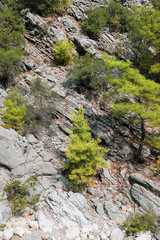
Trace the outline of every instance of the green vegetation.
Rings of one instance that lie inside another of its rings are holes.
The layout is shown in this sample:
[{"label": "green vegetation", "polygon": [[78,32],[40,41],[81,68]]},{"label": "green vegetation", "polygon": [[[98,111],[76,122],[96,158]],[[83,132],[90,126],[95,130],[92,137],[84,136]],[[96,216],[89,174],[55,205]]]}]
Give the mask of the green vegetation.
[{"label": "green vegetation", "polygon": [[160,10],[160,1],[158,0],[150,0],[153,5],[155,8],[155,9]]},{"label": "green vegetation", "polygon": [[10,81],[13,80],[14,75],[16,75],[20,70],[20,63],[22,54],[22,50],[24,43],[22,36],[24,32],[24,26],[21,18],[18,13],[13,10],[8,8],[7,5],[2,5],[4,4],[0,3],[0,54],[0,82],[5,86],[7,86]]},{"label": "green vegetation", "polygon": [[97,39],[102,28],[106,26],[108,18],[107,12],[105,8],[97,8],[93,9],[91,8],[86,11],[86,12],[88,16],[87,20],[82,22],[82,31],[85,35],[86,34],[92,38]]},{"label": "green vegetation", "polygon": [[25,101],[19,90],[15,88],[11,88],[11,90],[4,102],[4,106],[8,109],[2,110],[3,118],[2,117],[3,121],[6,124],[2,125],[2,126],[6,128],[12,128],[16,130],[17,132],[21,133],[21,129],[24,123],[24,118],[26,114],[26,110]]},{"label": "green vegetation", "polygon": [[160,80],[159,62],[160,60],[160,30],[159,26],[160,18],[160,10],[143,6],[143,7],[139,8],[136,6],[132,6],[132,12],[128,26],[129,31],[128,36],[131,41],[132,47],[133,50],[135,55],[135,59],[141,70],[149,72],[148,70],[150,70],[151,77],[155,79],[155,80],[159,82]]},{"label": "green vegetation", "polygon": [[69,69],[68,70],[67,78],[73,82],[79,87],[85,87],[89,89],[91,89],[98,92],[102,92],[102,91],[106,90],[107,84],[106,86],[106,81],[107,67],[103,60],[96,58],[95,58],[88,54],[85,54],[85,55],[75,59],[75,61],[73,67]]},{"label": "green vegetation", "polygon": [[133,233],[145,232],[150,230],[151,231],[154,233],[155,233],[157,229],[156,228],[156,217],[153,215],[148,213],[142,214],[138,213],[140,212],[136,212],[131,214],[130,213],[129,219],[123,223],[122,229],[125,229],[127,234],[130,235],[135,234]]},{"label": "green vegetation", "polygon": [[123,32],[127,30],[127,26],[129,19],[129,10],[126,8],[121,6],[119,2],[112,0],[107,7],[103,8],[101,7],[93,9],[91,8],[86,11],[88,17],[87,20],[83,21],[82,24],[82,32],[93,38],[97,39],[99,34],[103,27],[109,26],[110,31],[116,31]]},{"label": "green vegetation", "polygon": [[34,177],[30,177],[23,185],[19,180],[15,180],[13,181],[9,184],[5,186],[4,191],[7,196],[7,198],[12,208],[12,211],[14,215],[19,215],[23,209],[27,208],[25,207],[30,207],[34,209],[36,209],[36,203],[38,202],[40,195],[41,194],[37,194],[34,196],[30,196],[29,191],[31,189],[36,190],[35,187],[37,179],[37,177],[36,176],[32,176]]},{"label": "green vegetation", "polygon": [[[136,5],[132,5],[132,9],[130,11],[115,0],[112,0],[107,7],[103,8],[88,9],[86,13],[88,14],[88,19],[82,22],[82,32],[92,38],[97,39],[102,28],[108,26],[110,31],[123,33],[124,32],[128,33],[129,43],[128,41],[129,46],[134,54],[134,64],[145,74],[156,81],[156,82],[160,82],[160,68],[159,64],[160,60],[160,30],[159,26],[160,18],[160,5],[159,1],[152,0],[154,8],[144,6],[140,8]],[[127,45],[126,41],[124,44]]]},{"label": "green vegetation", "polygon": [[[113,112],[113,116],[118,117],[126,115],[132,120],[140,124],[141,128],[141,143],[138,151],[136,157],[139,162],[143,162],[141,155],[143,141],[146,139],[146,135],[145,124],[159,128],[160,116],[160,94],[159,96],[160,89],[160,85],[151,80],[147,80],[144,76],[140,74],[138,70],[131,67],[131,63],[128,59],[127,62],[121,61],[116,61],[114,57],[111,58],[107,57],[104,60],[108,68],[108,72],[107,81],[112,90],[104,94],[104,98],[105,100],[111,97],[114,99],[114,103],[112,106]],[[114,77],[114,70],[117,73]]]},{"label": "green vegetation", "polygon": [[71,4],[70,0],[40,0],[36,1],[28,0],[17,0],[15,5],[15,2],[11,0],[6,0],[11,7],[20,11],[21,10],[25,8],[30,8],[30,10],[38,14],[45,16],[51,13],[60,13],[60,14],[64,12]]},{"label": "green vegetation", "polygon": [[74,45],[70,42],[69,41],[67,38],[65,38],[63,39],[54,45],[55,49],[54,58],[57,63],[61,65],[68,65],[73,64],[73,60],[74,56],[76,56]]},{"label": "green vegetation", "polygon": [[68,140],[69,142],[68,147],[66,151],[66,155],[68,159],[67,163],[64,164],[64,168],[67,170],[67,174],[69,181],[69,186],[72,190],[77,191],[79,191],[85,188],[88,183],[91,183],[91,177],[95,175],[99,166],[105,167],[109,167],[108,166],[107,162],[103,159],[103,155],[108,151],[98,145],[101,141],[99,138],[96,140],[91,137],[90,127],[88,126],[87,121],[84,117],[83,107],[80,107],[78,112],[76,115],[73,111],[72,114],[72,118],[74,126],[72,130],[73,131],[69,131],[70,135]]},{"label": "green vegetation", "polygon": [[160,172],[160,157],[157,161],[158,166],[157,168]]},{"label": "green vegetation", "polygon": [[32,103],[27,105],[25,121],[25,131],[39,131],[40,127],[42,126],[47,127],[51,124],[51,120],[54,116],[56,112],[55,107],[55,100],[60,100],[60,96],[53,91],[51,89],[48,85],[39,78],[36,78],[30,82],[31,88],[30,95],[31,93]]}]

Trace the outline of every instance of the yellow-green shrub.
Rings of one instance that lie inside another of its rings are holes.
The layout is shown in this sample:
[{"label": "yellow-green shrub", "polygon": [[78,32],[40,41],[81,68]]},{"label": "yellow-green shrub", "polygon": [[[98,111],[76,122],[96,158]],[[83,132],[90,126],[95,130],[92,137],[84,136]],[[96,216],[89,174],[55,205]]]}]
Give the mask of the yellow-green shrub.
[{"label": "yellow-green shrub", "polygon": [[72,114],[72,118],[74,126],[72,130],[70,132],[68,148],[67,147],[66,153],[68,160],[68,162],[63,166],[66,170],[68,178],[69,186],[73,191],[79,191],[86,187],[87,184],[90,183],[93,175],[96,175],[98,167],[100,166],[104,167],[108,167],[108,166],[107,162],[103,159],[103,155],[108,151],[99,145],[101,141],[99,138],[95,139],[91,136],[90,128],[87,123],[87,121],[84,117],[83,107],[80,107],[78,112],[76,115],[73,111]]},{"label": "yellow-green shrub", "polygon": [[137,212],[130,214],[130,215],[128,220],[124,222],[123,223],[122,229],[125,229],[126,233],[129,235],[140,232],[145,232],[149,230],[153,232],[156,232],[155,221],[156,219],[154,215],[148,213],[142,214]]},{"label": "yellow-green shrub", "polygon": [[21,213],[21,211],[27,207],[31,207],[31,208],[35,209],[35,208],[40,196],[40,194],[36,194],[35,196],[31,196],[29,195],[29,191],[32,187],[34,191],[35,190],[37,190],[34,188],[37,180],[37,177],[35,176],[28,178],[24,184],[20,184],[22,183],[18,180],[15,180],[13,181],[9,184],[4,187],[4,192],[6,193],[7,197],[8,200],[11,206],[13,214],[17,215]]},{"label": "yellow-green shrub", "polygon": [[75,51],[75,49],[74,45],[70,42],[69,41],[67,38],[63,38],[63,39],[59,41],[59,42],[54,45],[55,49],[54,58],[57,63],[61,65],[69,65],[73,63],[73,59],[76,54],[74,51]]}]

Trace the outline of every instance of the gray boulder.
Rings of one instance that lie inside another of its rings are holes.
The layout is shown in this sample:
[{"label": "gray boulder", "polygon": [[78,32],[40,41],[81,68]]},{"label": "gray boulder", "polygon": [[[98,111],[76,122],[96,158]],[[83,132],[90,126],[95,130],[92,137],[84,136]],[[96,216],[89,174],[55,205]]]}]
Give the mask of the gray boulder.
[{"label": "gray boulder", "polygon": [[147,233],[144,233],[139,236],[134,239],[136,240],[151,240],[152,238],[151,233],[149,232],[145,232]]},{"label": "gray boulder", "polygon": [[102,203],[98,203],[96,208],[96,212],[101,216],[104,215],[104,208]]},{"label": "gray boulder", "polygon": [[51,233],[53,229],[54,224],[51,218],[49,217],[41,211],[38,211],[37,215],[36,216],[38,223],[40,229],[44,232],[46,232]]},{"label": "gray boulder", "polygon": [[102,168],[102,170],[100,174],[100,178],[102,182],[102,183],[113,184],[113,185],[117,184],[117,181],[111,176],[110,171],[108,168]]},{"label": "gray boulder", "polygon": [[89,207],[86,200],[84,196],[79,193],[74,193],[76,194],[69,192],[70,196],[68,198],[67,194],[59,189],[58,191],[54,191],[47,196],[46,202],[48,205],[50,209],[53,216],[58,220],[65,226],[69,227],[74,225],[77,226],[85,227],[89,227],[92,229],[93,224],[92,219],[93,221],[92,217],[86,209],[89,209]]},{"label": "gray boulder", "polygon": [[159,215],[160,209],[160,198],[142,186],[137,184],[134,184],[131,189],[131,195],[134,199],[143,209],[148,210],[150,209],[150,207],[153,209],[154,213]]},{"label": "gray boulder", "polygon": [[160,184],[149,179],[144,177],[144,176],[138,173],[132,173],[131,175],[130,173],[129,180],[132,185],[135,183],[142,185],[143,187],[151,191],[151,192],[155,192],[159,197],[160,195]]},{"label": "gray boulder", "polygon": [[[0,166],[4,169],[5,167],[5,171],[0,172],[0,178],[2,182],[4,182],[3,177],[3,175],[5,179],[5,176],[9,173],[13,174],[15,176],[23,176],[24,174],[28,174],[45,175],[54,176],[57,174],[57,170],[55,169],[53,165],[50,161],[52,158],[52,156],[44,150],[41,143],[38,143],[38,141],[33,135],[29,136],[28,140],[27,140],[12,129],[10,130],[0,127]],[[6,179],[10,177],[8,175],[8,177]]]},{"label": "gray boulder", "polygon": [[62,21],[67,32],[73,33],[77,31],[77,28],[74,23],[71,19],[67,17],[63,17],[62,20]]},{"label": "gray boulder", "polygon": [[125,235],[119,228],[114,229],[111,233],[110,240],[123,240]]},{"label": "gray boulder", "polygon": [[112,220],[116,219],[117,218],[119,214],[119,210],[117,206],[110,201],[106,202],[105,201],[104,208],[106,213],[108,217]]},{"label": "gray boulder", "polygon": [[90,53],[91,55],[95,55],[97,52],[98,47],[96,41],[90,39],[85,36],[79,35],[78,35],[74,37],[74,41],[77,48],[77,51],[83,53]]},{"label": "gray boulder", "polygon": [[152,207],[155,214],[159,214],[160,210],[160,185],[153,181],[146,178],[140,174],[136,173],[132,173],[129,178],[131,185],[132,183],[131,191],[131,195],[136,202],[146,210],[148,210],[148,208]]},{"label": "gray boulder", "polygon": [[64,38],[66,37],[64,33],[61,29],[53,27],[50,27],[48,30],[49,35],[52,39],[54,42],[58,42]]},{"label": "gray boulder", "polygon": [[0,240],[3,240],[3,231],[0,231]]},{"label": "gray boulder", "polygon": [[39,26],[45,24],[44,20],[38,15],[34,14],[31,13],[29,9],[25,9],[21,11],[22,16],[24,17],[25,23],[29,24],[33,26]]},{"label": "gray boulder", "polygon": [[23,147],[20,151],[19,147],[20,147],[18,143],[19,135],[13,130],[8,130],[1,127],[0,128],[0,165],[3,166],[11,171],[13,169],[17,167],[17,166],[25,163],[25,159],[23,155],[22,156]]},{"label": "gray boulder", "polygon": [[12,211],[10,207],[8,206],[8,202],[6,201],[0,201],[0,226],[1,226],[5,225],[8,220],[12,217]]},{"label": "gray boulder", "polygon": [[4,230],[3,235],[3,240],[10,240],[12,237],[14,233],[14,229],[13,228],[9,228],[9,229]]}]

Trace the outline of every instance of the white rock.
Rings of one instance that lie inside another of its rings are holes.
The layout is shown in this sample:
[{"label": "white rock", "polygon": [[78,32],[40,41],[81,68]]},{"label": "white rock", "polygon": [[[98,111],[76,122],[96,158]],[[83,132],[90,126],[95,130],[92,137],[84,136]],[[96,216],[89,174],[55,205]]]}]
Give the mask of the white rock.
[{"label": "white rock", "polygon": [[111,233],[111,231],[107,231],[107,234],[106,232],[107,237],[110,237]]},{"label": "white rock", "polygon": [[92,227],[92,231],[97,231],[99,228],[100,227],[96,224],[93,224]]},{"label": "white rock", "polygon": [[108,224],[105,222],[103,224],[103,231],[107,232],[105,231],[109,229],[109,228]]},{"label": "white rock", "polygon": [[12,228],[4,230],[3,235],[3,240],[10,240],[12,237],[14,233],[14,229]]},{"label": "white rock", "polygon": [[117,228],[115,229],[111,232],[110,240],[123,240],[124,238],[124,233],[120,230],[122,229]]},{"label": "white rock", "polygon": [[83,227],[82,226],[81,232],[84,233],[92,232],[92,226],[88,225]]},{"label": "white rock", "polygon": [[150,233],[146,232],[147,233],[144,233],[140,236],[135,238],[135,240],[151,240],[151,238],[152,238]]},{"label": "white rock", "polygon": [[46,232],[51,233],[53,228],[52,227],[54,224],[52,220],[48,217],[41,211],[39,211],[37,215],[38,225],[39,223],[39,228],[44,232]]},{"label": "white rock", "polygon": [[84,240],[85,240],[89,237],[86,236],[88,235],[84,233],[81,235],[81,239]]},{"label": "white rock", "polygon": [[38,222],[36,221],[30,221],[29,224],[30,227],[34,229],[38,229]]},{"label": "white rock", "polygon": [[80,231],[78,227],[74,226],[75,227],[71,227],[67,229],[66,233],[66,237],[69,239],[74,239],[79,236]]},{"label": "white rock", "polygon": [[19,227],[18,225],[14,230],[14,234],[15,234],[21,237],[24,235],[24,231],[23,228]]},{"label": "white rock", "polygon": [[107,238],[106,234],[103,232],[101,232],[100,235],[100,240],[106,240]]},{"label": "white rock", "polygon": [[3,231],[0,231],[0,240],[3,240]]},{"label": "white rock", "polygon": [[94,236],[90,234],[89,237],[90,240],[92,240],[96,238]]}]

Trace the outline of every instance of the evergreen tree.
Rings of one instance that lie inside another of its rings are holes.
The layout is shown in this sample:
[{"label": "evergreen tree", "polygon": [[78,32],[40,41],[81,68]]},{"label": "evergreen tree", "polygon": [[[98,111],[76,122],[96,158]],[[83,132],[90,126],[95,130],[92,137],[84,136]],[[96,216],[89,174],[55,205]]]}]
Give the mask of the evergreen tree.
[{"label": "evergreen tree", "polygon": [[[130,15],[130,18],[128,22],[128,29],[129,31],[128,36],[131,41],[132,51],[134,51],[135,58],[136,62],[139,66],[140,69],[152,75],[150,76],[158,82],[160,81],[160,72],[157,63],[159,64],[160,60],[160,29],[159,25],[160,19],[160,8],[159,10],[157,5],[157,8],[152,8],[144,6],[140,8],[136,5],[132,5],[132,11]],[[158,1],[154,1],[156,2],[158,3]]]},{"label": "evergreen tree", "polygon": [[[108,81],[112,89],[113,90],[103,95],[105,100],[111,95],[115,99],[114,103],[112,106],[113,110],[113,115],[116,117],[122,116],[126,114],[134,121],[140,124],[141,128],[141,143],[138,151],[136,157],[138,161],[143,162],[143,160],[141,156],[142,146],[143,143],[146,138],[146,132],[145,125],[149,125],[151,126],[160,128],[160,94],[159,96],[160,90],[160,84],[154,82],[145,78],[144,76],[140,74],[138,70],[131,67],[131,62],[117,61],[113,58],[106,57],[104,61],[107,64],[109,73],[107,77],[107,81]],[[156,136],[157,140],[160,140],[160,136]],[[116,70],[116,75],[114,74],[114,70]],[[152,147],[154,142],[152,138]],[[155,143],[155,148],[157,145]]]},{"label": "evergreen tree", "polygon": [[88,53],[86,54],[78,58],[78,56],[75,60],[73,67],[68,69],[68,73],[67,76],[68,80],[72,81],[74,82],[76,86],[81,87],[85,87],[85,88],[93,90],[100,93],[105,90],[106,90],[107,86],[106,83],[106,79],[107,67],[102,59],[95,58],[89,54]]},{"label": "evergreen tree", "polygon": [[13,76],[17,74],[19,72],[20,68],[20,63],[22,52],[22,47],[24,43],[22,36],[24,32],[24,26],[21,18],[18,13],[13,10],[15,9],[9,9],[9,7],[5,4],[0,3],[0,79],[2,83],[6,86],[8,84],[8,80],[13,79]]},{"label": "evergreen tree", "polygon": [[73,111],[72,114],[72,118],[74,126],[72,130],[73,131],[69,131],[70,134],[68,147],[66,151],[66,156],[67,154],[68,161],[64,166],[64,167],[67,171],[69,180],[71,183],[72,187],[74,187],[74,190],[82,190],[87,184],[91,182],[91,177],[96,174],[99,165],[104,167],[108,167],[107,163],[103,158],[104,153],[108,151],[98,145],[101,141],[99,138],[95,140],[91,136],[90,128],[87,123],[87,121],[84,117],[83,107],[80,107],[78,112],[76,115]]},{"label": "evergreen tree", "polygon": [[63,13],[65,9],[67,9],[70,5],[71,4],[70,0],[33,0],[18,0],[19,6],[21,6],[21,8],[30,8],[31,10],[31,11],[35,12],[44,16],[46,15],[54,12],[59,13]]},{"label": "evergreen tree", "polygon": [[75,47],[74,46],[67,38],[64,38],[61,40],[57,43],[56,42],[54,46],[55,48],[54,57],[55,61],[59,64],[63,65],[67,66],[65,65],[73,64],[73,60],[74,56],[78,55],[73,51],[75,51]]},{"label": "evergreen tree", "polygon": [[3,115],[3,122],[5,123],[4,127],[8,128],[12,128],[19,132],[19,133],[21,132],[20,128],[21,129],[24,123],[24,118],[26,114],[26,109],[25,104],[18,106],[17,101],[11,102],[13,101],[9,99],[4,101],[4,106],[8,109],[2,111]]},{"label": "evergreen tree", "polygon": [[4,106],[8,109],[2,109],[3,119],[3,121],[5,124],[1,126],[8,128],[12,128],[16,130],[17,132],[21,133],[21,129],[24,123],[24,118],[26,114],[26,102],[18,88],[11,88],[9,93],[6,98],[4,102]]}]

